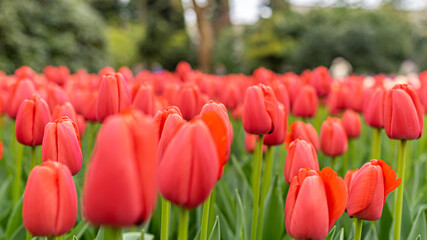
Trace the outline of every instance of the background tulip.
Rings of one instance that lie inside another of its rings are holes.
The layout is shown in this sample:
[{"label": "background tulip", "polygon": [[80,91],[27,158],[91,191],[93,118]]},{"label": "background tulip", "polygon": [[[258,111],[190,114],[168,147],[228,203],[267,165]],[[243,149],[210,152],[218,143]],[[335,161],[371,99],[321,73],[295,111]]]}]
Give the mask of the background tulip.
[{"label": "background tulip", "polygon": [[24,194],[22,215],[25,228],[32,234],[36,236],[59,236],[65,234],[73,228],[77,217],[77,195],[73,179],[69,170],[66,166],[56,162],[48,161],[34,168],[31,172],[28,178]]},{"label": "background tulip", "polygon": [[386,91],[382,88],[377,88],[373,90],[372,89],[370,94],[365,97],[364,104],[364,108],[363,112],[365,121],[369,126],[376,128],[383,128],[384,126],[384,106]]},{"label": "background tulip", "polygon": [[273,132],[264,136],[264,144],[268,146],[279,145],[283,143],[286,137],[287,127],[288,121],[288,117],[284,108],[283,104],[279,103],[278,104],[278,119],[277,124]]},{"label": "background tulip", "polygon": [[315,170],[319,170],[318,158],[316,151],[314,147],[311,143],[299,138],[292,142],[289,146],[288,152],[286,156],[284,172],[285,179],[288,184],[290,184],[293,178],[297,175],[298,171],[302,168],[306,168]]},{"label": "background tulip", "polygon": [[14,83],[10,88],[10,90],[6,106],[6,111],[10,118],[15,118],[17,114],[19,108],[22,102],[26,99],[31,98],[36,91],[33,82],[27,79],[25,80],[20,80]]},{"label": "background tulip", "polygon": [[318,98],[316,92],[316,91],[313,86],[307,85],[303,85],[298,91],[293,102],[292,108],[292,112],[295,116],[304,117],[312,117],[316,114],[318,106]]},{"label": "background tulip", "polygon": [[357,138],[360,136],[361,130],[361,119],[358,113],[357,113],[350,109],[349,109],[344,112],[344,113],[342,117],[342,122],[343,126],[348,138]]},{"label": "background tulip", "polygon": [[290,132],[287,134],[286,138],[286,142],[288,145],[293,141],[299,138],[300,138],[309,142],[312,143],[316,150],[316,151],[320,148],[319,137],[317,133],[315,128],[309,123],[305,123],[301,121],[296,121],[291,124],[289,128]]},{"label": "background tulip", "polygon": [[344,154],[347,150],[348,146],[348,141],[346,133],[340,119],[331,117],[329,117],[322,123],[321,130],[321,146],[322,152],[326,155],[333,157],[339,156]]}]

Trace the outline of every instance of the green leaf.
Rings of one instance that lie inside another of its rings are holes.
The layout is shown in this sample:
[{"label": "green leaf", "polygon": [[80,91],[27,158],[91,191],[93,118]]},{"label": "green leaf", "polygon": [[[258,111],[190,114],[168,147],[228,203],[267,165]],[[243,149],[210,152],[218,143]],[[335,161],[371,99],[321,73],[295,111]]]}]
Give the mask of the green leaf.
[{"label": "green leaf", "polygon": [[[125,232],[127,233],[123,233],[122,238],[123,236],[123,240],[140,240],[141,232]],[[144,240],[152,240],[154,239],[154,235],[146,233],[144,235]]]},{"label": "green leaf", "polygon": [[378,239],[377,235],[378,236],[375,225],[371,224],[369,225],[371,226],[364,239],[374,240],[378,240]]},{"label": "green leaf", "polygon": [[[376,222],[379,224],[379,233],[378,238],[381,239],[389,239],[390,233],[390,229],[392,225],[393,219],[391,212],[389,209],[389,208],[388,204],[385,204],[383,210],[382,216],[380,220]],[[395,195],[393,194],[389,194],[393,196]],[[391,196],[390,196],[386,198],[391,198]]]},{"label": "green leaf", "polygon": [[329,232],[327,236],[324,240],[330,240],[334,239],[335,231],[336,231],[336,227],[335,224]]},{"label": "green leaf", "polygon": [[265,209],[263,218],[263,226],[262,239],[269,239],[274,240],[279,239],[283,236],[284,230],[284,206],[281,191],[277,183],[277,174],[273,180],[273,184],[268,193],[264,205],[264,209]]},{"label": "green leaf", "polygon": [[239,193],[238,189],[235,189],[237,201],[237,214],[235,239],[246,239],[245,228],[245,219],[246,221],[245,214],[245,209]]},{"label": "green leaf", "polygon": [[333,239],[336,240],[344,240],[344,228],[340,228],[342,229],[335,235]]},{"label": "green leaf", "polygon": [[14,207],[7,223],[6,231],[5,235],[6,239],[12,239],[13,236],[21,236],[20,232],[24,232],[23,239],[25,238],[25,229],[23,225],[22,214],[23,196],[21,196],[21,197],[17,203]]},{"label": "green leaf", "polygon": [[84,221],[80,221],[80,223],[76,226],[67,234],[66,233],[65,239],[69,239],[74,236],[76,236],[78,240],[80,238],[81,238],[86,230],[89,226],[89,223],[88,223]]},{"label": "green leaf", "polygon": [[412,227],[408,237],[408,239],[413,239],[418,238],[416,237],[420,235],[423,239],[426,239],[427,233],[427,229],[426,231],[427,226],[426,219],[425,210],[426,208],[425,207],[421,207],[413,223],[412,222]]},{"label": "green leaf", "polygon": [[104,240],[104,235],[105,231],[104,227],[100,227],[96,236],[96,240]]},{"label": "green leaf", "polygon": [[209,240],[213,240],[217,239],[219,240],[221,239],[220,226],[219,218],[217,215],[211,234],[210,232]]}]

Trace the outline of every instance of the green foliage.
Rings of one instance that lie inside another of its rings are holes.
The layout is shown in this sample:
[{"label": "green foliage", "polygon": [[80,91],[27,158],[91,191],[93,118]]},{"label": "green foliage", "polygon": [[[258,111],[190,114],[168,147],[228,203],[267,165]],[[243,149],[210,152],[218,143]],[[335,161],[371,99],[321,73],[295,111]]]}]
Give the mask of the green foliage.
[{"label": "green foliage", "polygon": [[43,67],[49,64],[58,65],[67,65],[71,70],[75,70],[79,68],[85,68],[91,71],[95,71],[109,63],[104,32],[104,23],[94,11],[84,1],[75,1],[61,0],[53,1],[37,0],[33,1],[17,0],[4,0],[0,2],[0,43],[0,69],[7,71],[9,73],[13,72],[16,68],[22,65],[28,65],[38,71],[41,71]]}]

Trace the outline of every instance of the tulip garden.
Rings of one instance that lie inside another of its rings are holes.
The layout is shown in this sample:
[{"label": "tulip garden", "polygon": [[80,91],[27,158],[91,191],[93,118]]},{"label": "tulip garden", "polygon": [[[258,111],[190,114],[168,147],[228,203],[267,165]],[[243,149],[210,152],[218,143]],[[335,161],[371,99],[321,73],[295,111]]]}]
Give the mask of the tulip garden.
[{"label": "tulip garden", "polygon": [[134,74],[127,66],[117,70],[107,67],[96,73],[89,73],[83,69],[71,74],[66,66],[47,66],[39,73],[26,66],[19,67],[11,76],[0,71],[0,132],[1,136],[0,187],[0,239],[121,239],[125,240],[176,239],[249,239],[253,240],[298,239],[427,239],[427,137],[423,136],[424,112],[427,108],[427,72],[414,76],[352,75],[344,79],[333,79],[327,68],[321,66],[301,73],[276,73],[261,67],[249,75],[237,74],[221,75],[205,74],[191,68],[188,63],[180,62],[174,72],[162,71],[158,72],[144,71]]}]

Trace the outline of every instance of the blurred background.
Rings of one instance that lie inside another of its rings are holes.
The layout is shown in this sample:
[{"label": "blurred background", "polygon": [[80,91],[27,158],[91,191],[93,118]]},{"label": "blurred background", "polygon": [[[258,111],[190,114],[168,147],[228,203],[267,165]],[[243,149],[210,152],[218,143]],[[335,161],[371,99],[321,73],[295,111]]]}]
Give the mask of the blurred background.
[{"label": "blurred background", "polygon": [[256,67],[263,66],[278,72],[293,71],[299,73],[304,70],[322,65],[331,67],[332,63],[349,67],[356,73],[362,74],[415,72],[427,69],[427,0],[421,0],[84,0],[31,0],[0,0],[0,69],[11,74],[20,65],[27,65],[40,72],[45,65],[67,65],[73,72],[80,68],[95,72],[106,66],[119,67],[125,65],[136,71],[144,69],[157,70],[161,69],[174,70],[177,63],[182,60],[188,61],[193,67],[209,73],[223,74],[230,73],[251,73]]}]

